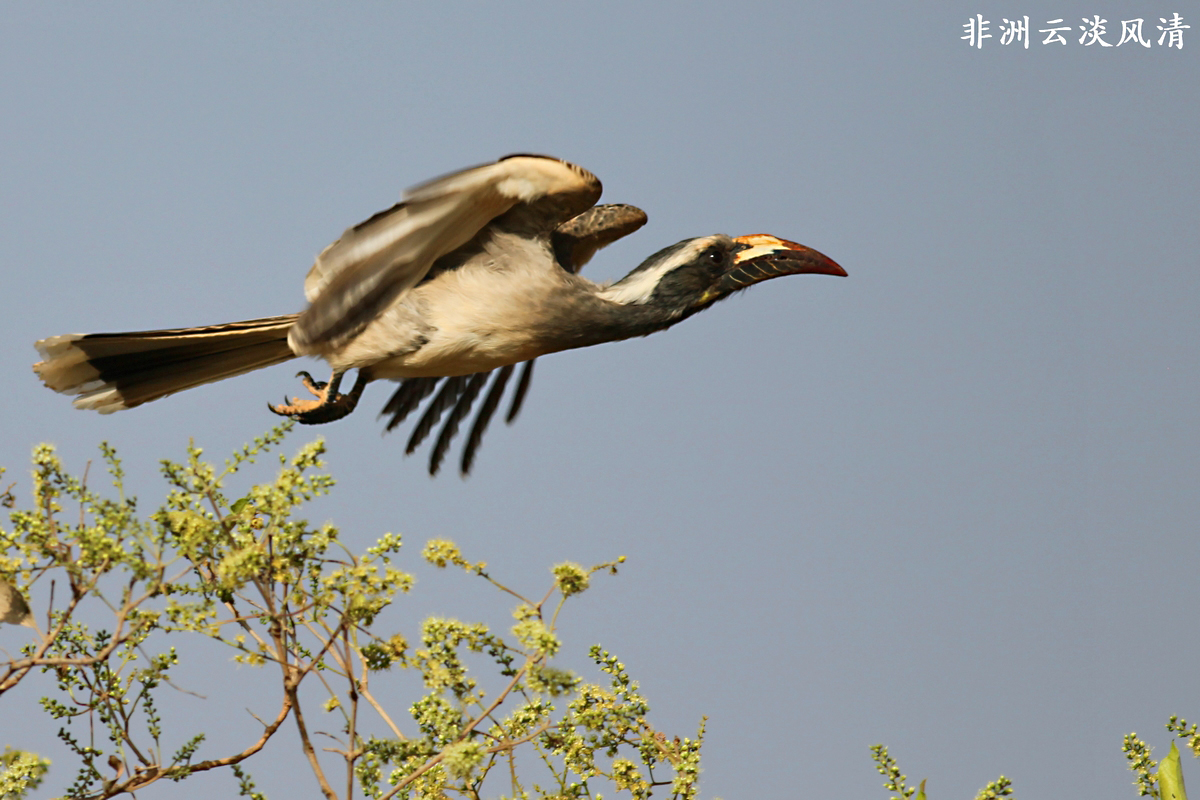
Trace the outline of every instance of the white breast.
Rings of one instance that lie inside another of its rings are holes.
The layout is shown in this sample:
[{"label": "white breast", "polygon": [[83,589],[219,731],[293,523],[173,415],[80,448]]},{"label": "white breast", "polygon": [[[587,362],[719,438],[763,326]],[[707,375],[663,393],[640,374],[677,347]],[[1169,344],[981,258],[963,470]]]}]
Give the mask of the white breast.
[{"label": "white breast", "polygon": [[[397,303],[374,322],[347,349],[346,360],[373,365],[372,374],[383,379],[471,374],[535,358],[546,351],[538,342],[539,321],[547,304],[574,280],[554,262],[547,245],[502,233],[492,238],[482,253],[456,269],[443,272],[406,293]],[[379,362],[382,353],[393,353],[392,357]]]}]

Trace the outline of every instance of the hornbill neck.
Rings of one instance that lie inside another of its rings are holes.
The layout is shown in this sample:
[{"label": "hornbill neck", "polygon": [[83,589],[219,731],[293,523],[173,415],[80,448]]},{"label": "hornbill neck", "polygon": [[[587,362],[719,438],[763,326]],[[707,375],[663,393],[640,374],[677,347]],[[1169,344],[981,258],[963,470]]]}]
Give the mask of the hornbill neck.
[{"label": "hornbill neck", "polygon": [[846,271],[827,257],[810,248],[765,233],[735,238],[719,235],[688,239],[657,252],[612,286],[580,285],[562,302],[549,304],[545,342],[549,345],[548,352],[647,335],[666,328],[751,285],[784,275],[807,274],[846,275]]},{"label": "hornbill neck", "polygon": [[682,243],[650,256],[622,279],[610,285],[599,285],[571,274],[558,292],[541,304],[538,321],[540,346],[548,353],[648,335],[667,328],[699,310],[694,304],[695,298],[664,297],[657,292],[663,273],[652,268],[667,255],[687,243]]},{"label": "hornbill neck", "polygon": [[606,300],[594,291],[575,295],[569,303],[557,306],[553,315],[546,319],[545,341],[552,344],[552,350],[571,349],[647,335],[665,329],[689,316],[699,309],[673,308],[657,302],[638,304],[623,304]]}]

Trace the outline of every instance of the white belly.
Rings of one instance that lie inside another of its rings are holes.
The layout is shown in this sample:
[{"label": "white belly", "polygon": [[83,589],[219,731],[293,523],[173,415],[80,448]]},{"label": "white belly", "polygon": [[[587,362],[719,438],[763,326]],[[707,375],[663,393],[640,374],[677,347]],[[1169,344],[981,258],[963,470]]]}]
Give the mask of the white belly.
[{"label": "white belly", "polygon": [[[441,274],[408,292],[399,302],[367,327],[338,358],[339,368],[370,366],[373,377],[382,379],[466,375],[532,359],[549,351],[538,337],[544,306],[563,290],[570,278],[556,266],[548,270],[543,263],[507,264],[503,269],[475,264]],[[380,361],[384,353],[395,354]]]}]

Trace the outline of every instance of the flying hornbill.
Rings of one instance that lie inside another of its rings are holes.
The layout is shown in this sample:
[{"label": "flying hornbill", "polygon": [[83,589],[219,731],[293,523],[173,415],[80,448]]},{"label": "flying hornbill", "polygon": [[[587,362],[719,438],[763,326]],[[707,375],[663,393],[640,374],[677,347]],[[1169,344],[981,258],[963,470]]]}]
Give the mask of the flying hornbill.
[{"label": "flying hornbill", "polygon": [[[435,475],[454,435],[492,374],[493,378],[462,454],[461,472],[467,475],[481,439],[518,364],[523,364],[507,419],[514,420],[528,389],[533,359],[545,354],[661,331],[745,287],[781,275],[808,273],[847,275],[832,259],[801,245],[764,234],[736,237],[715,235],[685,240],[653,254],[621,280],[604,286],[577,275],[598,249],[642,227],[647,215],[629,205],[595,205],[601,194],[601,181],[582,167],[544,156],[516,155],[451,174],[412,188],[398,204],[347,230],[318,256],[304,283],[308,308],[300,313],[210,326],[137,332],[59,335],[35,343],[43,359],[33,368],[50,389],[75,396],[74,406],[111,414],[183,390],[303,356],[323,357],[333,370],[329,382],[318,382],[305,372],[298,373],[314,400],[292,399],[269,409],[308,425],[333,421],[352,412],[368,382],[383,379],[401,382],[381,413],[391,431],[438,389],[408,440],[407,452],[412,454],[449,409],[431,455],[429,471]],[[357,368],[357,378],[350,392],[340,392],[344,374]]]}]

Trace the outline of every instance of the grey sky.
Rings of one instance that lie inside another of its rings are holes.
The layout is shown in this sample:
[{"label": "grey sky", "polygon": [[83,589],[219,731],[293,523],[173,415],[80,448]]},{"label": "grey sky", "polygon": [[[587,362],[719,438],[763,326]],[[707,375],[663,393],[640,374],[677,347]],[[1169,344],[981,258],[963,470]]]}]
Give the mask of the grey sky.
[{"label": "grey sky", "polygon": [[[911,778],[929,777],[931,797],[968,797],[1003,772],[1023,796],[1133,797],[1119,742],[1132,729],[1167,744],[1161,726],[1170,713],[1198,716],[1193,689],[1199,424],[1197,236],[1200,18],[1187,4],[1051,3],[572,4],[134,5],[0,4],[0,187],[6,264],[0,328],[9,395],[0,456],[27,495],[28,452],[49,440],[79,470],[104,439],[118,446],[145,507],[163,496],[157,459],[181,456],[190,436],[218,459],[275,423],[264,406],[298,387],[286,365],[108,417],[76,411],[36,382],[32,341],[57,333],[184,326],[298,311],[303,277],[315,254],[349,225],[394,202],[406,185],[512,152],[545,152],[583,164],[605,181],[605,201],[641,205],[651,223],[588,266],[591,277],[616,278],[652,252],[690,235],[769,232],[816,247],[843,264],[850,278],[790,277],[747,292],[660,336],[544,358],[520,422],[490,431],[469,481],[447,473],[434,481],[373,418],[389,391],[373,386],[349,420],[292,435],[286,450],[322,434],[339,488],[311,511],[361,546],[387,530],[405,533],[421,585],[389,620],[406,631],[434,611],[506,625],[507,609],[462,577],[418,568],[415,551],[426,538],[446,535],[519,587],[540,591],[551,563],[629,557],[626,569],[581,598],[567,618],[568,663],[582,664],[593,641],[618,654],[644,686],[661,727],[684,736],[708,713],[705,797],[885,797],[867,747],[885,741]],[[1123,19],[1144,18],[1147,39],[1174,10],[1185,16],[1184,48],[1079,45],[1081,17],[1104,16],[1115,45]],[[253,691],[226,698],[196,669],[178,708],[198,718],[246,717]],[[17,742],[11,720],[32,706],[6,696],[0,719],[6,742],[57,754],[52,727]],[[310,777],[251,767],[267,792],[312,792]],[[1031,46],[1000,44],[1001,18],[1030,15]],[[991,20],[993,37],[976,50],[959,38],[971,14]],[[1075,27],[1066,45],[1043,45],[1036,30],[1061,17]],[[0,645],[13,651],[29,632],[2,627]],[[224,777],[177,790],[229,792]]]}]

